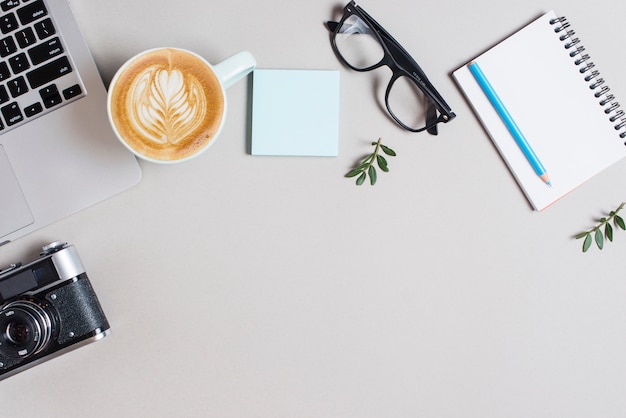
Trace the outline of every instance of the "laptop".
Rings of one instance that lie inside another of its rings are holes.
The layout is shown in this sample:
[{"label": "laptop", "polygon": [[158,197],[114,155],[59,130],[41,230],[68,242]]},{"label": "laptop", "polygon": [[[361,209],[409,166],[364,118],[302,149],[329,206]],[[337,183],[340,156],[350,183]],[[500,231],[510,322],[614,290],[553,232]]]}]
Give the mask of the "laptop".
[{"label": "laptop", "polygon": [[106,108],[106,91],[93,59],[73,17],[67,0],[0,0],[0,246],[130,188],[139,182],[141,174],[137,159],[120,144],[109,125]]}]

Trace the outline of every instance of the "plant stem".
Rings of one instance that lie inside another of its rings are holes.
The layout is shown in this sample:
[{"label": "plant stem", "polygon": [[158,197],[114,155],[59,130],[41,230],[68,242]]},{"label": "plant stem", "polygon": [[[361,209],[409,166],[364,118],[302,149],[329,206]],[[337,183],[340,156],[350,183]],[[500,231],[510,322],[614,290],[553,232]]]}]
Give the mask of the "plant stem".
[{"label": "plant stem", "polygon": [[394,156],[397,154],[390,148],[382,144],[382,138],[379,138],[377,142],[372,142],[371,145],[375,147],[374,152],[368,155],[360,161],[360,163],[352,170],[345,175],[349,178],[358,176],[356,184],[361,186],[369,175],[371,185],[375,184],[378,176],[375,163],[384,173],[389,171],[387,160],[380,153],[381,149],[383,153],[389,156]]},{"label": "plant stem", "polygon": [[599,249],[602,250],[604,246],[604,237],[610,241],[613,241],[613,228],[610,223],[613,223],[622,230],[626,230],[626,225],[623,218],[617,214],[626,206],[626,202],[622,202],[617,208],[609,213],[608,217],[603,217],[597,222],[599,222],[596,226],[589,230],[579,234],[574,238],[579,239],[585,238],[584,239],[582,251],[585,252],[589,250],[594,240]]}]

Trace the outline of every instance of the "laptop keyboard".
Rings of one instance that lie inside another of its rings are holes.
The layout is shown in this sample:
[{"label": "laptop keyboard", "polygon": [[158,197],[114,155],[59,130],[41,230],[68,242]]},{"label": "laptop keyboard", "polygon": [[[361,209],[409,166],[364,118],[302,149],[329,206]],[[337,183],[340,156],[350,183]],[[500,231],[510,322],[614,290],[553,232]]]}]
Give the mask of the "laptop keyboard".
[{"label": "laptop keyboard", "polygon": [[0,135],[37,117],[41,116],[85,95],[84,87],[77,72],[74,68],[53,18],[49,13],[44,0],[0,0]]}]

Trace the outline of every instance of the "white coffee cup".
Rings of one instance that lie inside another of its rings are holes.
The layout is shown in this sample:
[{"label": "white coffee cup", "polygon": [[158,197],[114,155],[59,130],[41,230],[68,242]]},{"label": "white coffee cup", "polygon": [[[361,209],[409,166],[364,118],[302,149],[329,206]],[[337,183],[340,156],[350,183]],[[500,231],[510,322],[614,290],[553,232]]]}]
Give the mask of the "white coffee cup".
[{"label": "white coffee cup", "polygon": [[110,83],[107,102],[107,111],[111,126],[119,140],[138,157],[147,161],[167,164],[183,162],[196,157],[208,149],[219,137],[225,122],[227,111],[227,88],[254,70],[256,63],[252,54],[247,51],[240,52],[215,65],[209,63],[196,53],[181,48],[155,48],[140,53],[131,58],[118,70]]}]

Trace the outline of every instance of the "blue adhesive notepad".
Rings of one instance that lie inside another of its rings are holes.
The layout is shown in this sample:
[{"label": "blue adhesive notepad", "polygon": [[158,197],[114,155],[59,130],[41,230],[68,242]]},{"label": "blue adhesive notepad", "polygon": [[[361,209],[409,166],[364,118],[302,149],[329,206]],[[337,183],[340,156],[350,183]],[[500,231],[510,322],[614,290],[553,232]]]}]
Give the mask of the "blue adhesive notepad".
[{"label": "blue adhesive notepad", "polygon": [[256,69],[253,76],[251,152],[254,155],[279,156],[338,156],[339,104],[339,71],[321,70],[290,70]]}]

